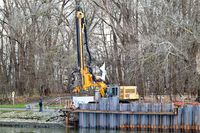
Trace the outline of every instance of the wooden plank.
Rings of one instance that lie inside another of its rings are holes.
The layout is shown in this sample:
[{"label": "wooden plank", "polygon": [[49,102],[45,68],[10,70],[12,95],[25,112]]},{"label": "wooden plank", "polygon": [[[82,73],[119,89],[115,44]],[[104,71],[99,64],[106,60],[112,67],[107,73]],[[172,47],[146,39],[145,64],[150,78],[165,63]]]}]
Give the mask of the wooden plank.
[{"label": "wooden plank", "polygon": [[144,115],[177,115],[177,111],[175,108],[173,112],[138,112],[124,111],[115,111],[101,110],[89,110],[75,109],[77,110],[73,110],[72,112],[77,113],[83,112],[84,113],[98,113],[113,114],[129,114]]}]

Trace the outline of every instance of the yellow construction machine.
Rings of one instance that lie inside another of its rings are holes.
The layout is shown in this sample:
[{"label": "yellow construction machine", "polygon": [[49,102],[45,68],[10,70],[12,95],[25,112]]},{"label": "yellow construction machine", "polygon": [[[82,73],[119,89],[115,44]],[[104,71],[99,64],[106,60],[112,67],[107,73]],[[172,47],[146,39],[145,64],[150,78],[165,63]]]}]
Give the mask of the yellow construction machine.
[{"label": "yellow construction machine", "polygon": [[[104,74],[104,78],[99,78],[93,74],[93,71],[91,67],[91,56],[88,45],[87,35],[86,22],[84,14],[81,8],[80,7],[79,3],[77,3],[76,12],[76,29],[77,49],[77,60],[79,76],[80,81],[74,86],[73,92],[80,92],[80,90],[89,90],[89,88],[92,88],[99,89],[99,90],[101,97],[118,96],[123,99],[139,99],[139,96],[137,92],[137,88],[136,88],[133,86],[124,86],[118,87],[120,86],[106,84],[105,80],[105,76]],[[105,63],[104,65],[104,70],[105,68]],[[75,78],[76,81],[78,78]],[[121,92],[121,96],[120,94]]]},{"label": "yellow construction machine", "polygon": [[[77,43],[77,55],[78,67],[80,72],[81,78],[81,84],[77,86],[74,88],[74,92],[80,92],[81,88],[83,90],[87,90],[92,87],[98,87],[101,95],[103,98],[105,95],[105,91],[107,87],[107,86],[103,80],[99,79],[98,80],[94,74],[93,74],[91,66],[91,57],[90,52],[88,47],[87,36],[86,22],[85,19],[84,14],[81,9],[80,6],[77,6],[76,13],[76,25]],[[85,55],[88,54],[88,60],[86,64],[86,60]],[[85,50],[86,48],[86,52],[85,54]]]},{"label": "yellow construction machine", "polygon": [[137,91],[137,86],[120,86],[120,99],[127,100],[138,100],[139,99],[139,95]]}]

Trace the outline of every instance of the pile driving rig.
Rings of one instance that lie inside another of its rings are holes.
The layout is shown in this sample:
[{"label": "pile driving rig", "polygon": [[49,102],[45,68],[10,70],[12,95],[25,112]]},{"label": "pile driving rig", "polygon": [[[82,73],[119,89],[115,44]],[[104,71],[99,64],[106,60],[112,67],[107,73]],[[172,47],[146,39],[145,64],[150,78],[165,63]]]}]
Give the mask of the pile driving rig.
[{"label": "pile driving rig", "polygon": [[91,56],[88,45],[87,32],[86,24],[86,20],[83,12],[81,8],[80,7],[79,2],[77,2],[76,13],[76,31],[77,51],[77,59],[78,69],[78,73],[75,77],[76,84],[75,84],[73,88],[73,92],[79,93],[81,89],[82,90],[86,90],[86,91],[92,88],[98,89],[101,96],[102,97],[118,96],[121,100],[130,99],[136,100],[140,98],[139,97],[136,86],[122,86],[120,87],[116,85],[110,85],[105,82],[105,72],[106,74],[105,67],[105,63],[100,69],[103,75],[100,77],[94,75],[91,65]]}]

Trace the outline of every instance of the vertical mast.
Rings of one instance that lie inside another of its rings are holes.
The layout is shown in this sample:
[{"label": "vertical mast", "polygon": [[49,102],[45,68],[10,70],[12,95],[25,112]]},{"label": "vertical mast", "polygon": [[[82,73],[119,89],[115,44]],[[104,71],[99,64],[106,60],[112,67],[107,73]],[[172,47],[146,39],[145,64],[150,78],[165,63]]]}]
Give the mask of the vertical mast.
[{"label": "vertical mast", "polygon": [[76,27],[77,43],[77,56],[78,66],[80,70],[81,74],[82,86],[84,85],[84,60],[83,45],[83,21],[84,15],[80,8],[79,2],[77,0],[76,3],[77,1],[76,5],[77,3],[76,14]]},{"label": "vertical mast", "polygon": [[77,44],[76,42],[77,50],[77,61],[78,69],[82,68],[81,67],[80,56],[80,34],[79,36],[80,31],[79,22],[79,18],[77,16],[77,12],[80,11],[80,6],[78,1],[76,1],[76,12],[75,16],[76,22],[76,38]]}]

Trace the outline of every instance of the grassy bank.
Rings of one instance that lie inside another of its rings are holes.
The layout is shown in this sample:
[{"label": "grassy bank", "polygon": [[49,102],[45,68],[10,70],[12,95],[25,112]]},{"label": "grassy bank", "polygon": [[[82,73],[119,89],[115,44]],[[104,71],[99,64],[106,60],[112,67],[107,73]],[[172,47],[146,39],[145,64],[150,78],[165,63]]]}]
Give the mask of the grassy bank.
[{"label": "grassy bank", "polygon": [[4,105],[0,105],[0,108],[25,108],[25,104],[16,104],[14,105],[10,104],[6,104]]}]

